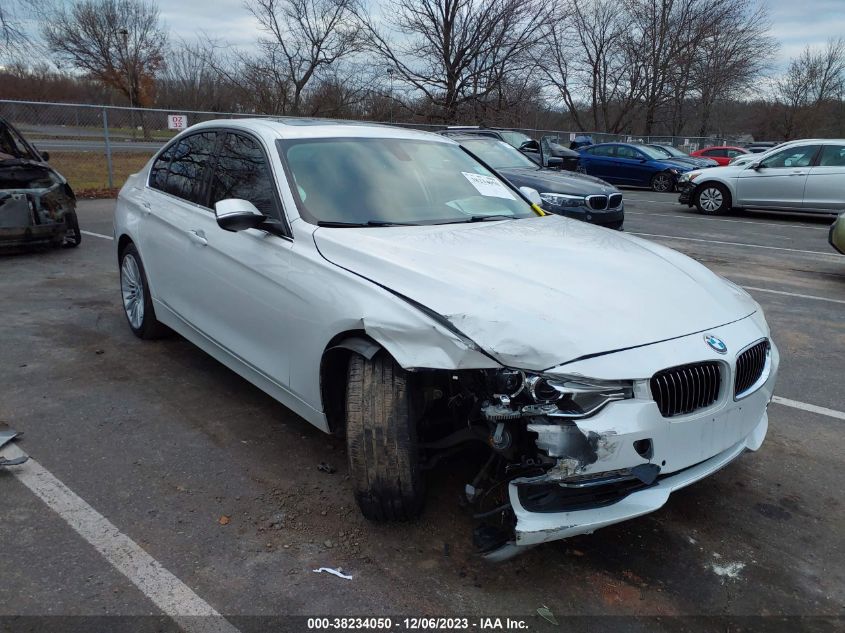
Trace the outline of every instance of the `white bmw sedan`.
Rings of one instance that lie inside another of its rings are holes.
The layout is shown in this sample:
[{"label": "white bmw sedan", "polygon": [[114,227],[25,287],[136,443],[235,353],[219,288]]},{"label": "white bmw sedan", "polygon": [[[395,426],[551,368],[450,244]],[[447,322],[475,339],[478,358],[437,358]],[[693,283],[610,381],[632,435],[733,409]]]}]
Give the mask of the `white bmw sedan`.
[{"label": "white bmw sedan", "polygon": [[673,491],[702,479],[763,442],[779,357],[760,306],[746,292],[676,251],[624,234],[541,212],[533,190],[517,190],[448,137],[382,126],[333,124],[304,120],[233,120],[202,123],[180,134],[125,183],[116,206],[115,231],[123,305],[130,329],[143,340],[174,330],[319,428],[346,437],[352,487],[363,515],[376,521],[413,519],[423,510],[424,472],[445,452],[475,446],[481,451],[480,471],[465,491],[481,524],[477,544],[487,557],[497,560],[539,543],[587,532],[659,509]]}]

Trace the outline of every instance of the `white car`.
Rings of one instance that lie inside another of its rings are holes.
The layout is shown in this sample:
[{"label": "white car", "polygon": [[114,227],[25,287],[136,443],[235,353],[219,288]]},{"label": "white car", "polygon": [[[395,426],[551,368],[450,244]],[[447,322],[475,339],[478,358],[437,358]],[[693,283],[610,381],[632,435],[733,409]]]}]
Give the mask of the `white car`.
[{"label": "white car", "polygon": [[696,207],[700,213],[711,215],[725,214],[733,208],[763,209],[835,214],[845,208],[845,139],[809,139],[790,142],[761,154],[742,155],[742,160],[724,167],[690,171],[681,175],[678,180],[679,202]]},{"label": "white car", "polygon": [[346,435],[352,487],[363,515],[374,520],[412,520],[423,510],[424,470],[464,444],[482,448],[486,463],[465,492],[483,526],[478,544],[487,557],[500,560],[529,546],[595,530],[660,508],[674,491],[707,476],[763,442],[779,358],[760,306],[743,290],[675,251],[632,236],[541,212],[535,191],[514,189],[446,137],[392,127],[317,123],[305,120],[236,120],[204,122],[181,133],[122,187],[114,218],[123,305],[130,328],[140,338],[154,338],[171,328],[325,432]]}]

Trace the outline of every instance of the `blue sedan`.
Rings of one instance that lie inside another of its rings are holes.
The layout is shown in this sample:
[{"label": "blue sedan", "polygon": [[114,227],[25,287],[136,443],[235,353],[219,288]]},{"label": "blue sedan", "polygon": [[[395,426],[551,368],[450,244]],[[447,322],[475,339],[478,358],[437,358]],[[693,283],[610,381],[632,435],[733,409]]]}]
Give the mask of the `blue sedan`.
[{"label": "blue sedan", "polygon": [[693,165],[668,158],[661,152],[646,145],[619,143],[602,143],[581,149],[578,170],[614,184],[650,188],[657,192],[672,192],[680,174],[694,169]]}]

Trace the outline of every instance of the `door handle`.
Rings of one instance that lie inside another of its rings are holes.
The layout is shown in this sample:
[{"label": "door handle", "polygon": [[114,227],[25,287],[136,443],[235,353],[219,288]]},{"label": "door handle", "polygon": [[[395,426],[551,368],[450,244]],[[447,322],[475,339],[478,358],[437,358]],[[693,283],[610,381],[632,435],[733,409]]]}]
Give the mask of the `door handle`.
[{"label": "door handle", "polygon": [[188,230],[188,235],[191,240],[201,246],[207,246],[207,240],[205,237],[204,232],[197,230]]}]

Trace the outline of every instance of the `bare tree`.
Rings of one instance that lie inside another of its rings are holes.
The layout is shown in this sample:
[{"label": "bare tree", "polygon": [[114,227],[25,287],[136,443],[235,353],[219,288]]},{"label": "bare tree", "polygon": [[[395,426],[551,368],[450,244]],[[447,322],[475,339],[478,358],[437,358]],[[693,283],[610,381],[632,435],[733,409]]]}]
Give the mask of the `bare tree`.
[{"label": "bare tree", "polygon": [[279,89],[284,91],[286,97],[281,109],[284,114],[300,114],[304,93],[317,74],[360,49],[359,27],[354,17],[355,0],[246,0],[246,6],[267,36],[259,42],[260,54],[255,56],[242,54],[238,56],[239,64],[255,82],[259,73],[265,73]]},{"label": "bare tree", "polygon": [[787,139],[792,138],[819,127],[819,115],[825,105],[835,100],[841,100],[845,81],[845,40],[841,39],[829,40],[824,50],[816,50],[809,46],[797,57],[792,59],[786,72],[774,85],[774,99],[779,107],[780,134]]},{"label": "bare tree", "polygon": [[539,66],[549,86],[560,96],[579,129],[605,130],[611,132],[620,132],[628,128],[637,109],[642,90],[642,68],[637,53],[630,43],[628,18],[616,0],[572,0],[569,5],[563,4],[544,30],[541,46],[537,50]]},{"label": "bare tree", "polygon": [[43,35],[57,65],[67,65],[84,72],[94,79],[126,96],[131,105],[150,105],[154,98],[155,77],[164,66],[167,36],[160,22],[158,7],[153,3],[140,0],[83,0],[68,7],[57,8],[53,18],[42,27]]},{"label": "bare tree", "polygon": [[382,8],[380,21],[359,11],[369,49],[393,69],[398,80],[421,95],[425,104],[433,108],[432,116],[447,122],[455,121],[460,107],[486,98],[495,91],[505,76],[524,71],[532,64],[528,54],[540,25],[546,20],[548,13],[546,0],[390,0]]},{"label": "bare tree", "polygon": [[237,109],[237,101],[234,87],[216,68],[214,40],[202,34],[196,41],[180,40],[168,50],[165,67],[158,82],[158,101],[171,107],[178,107],[196,110],[233,111]]},{"label": "bare tree", "polygon": [[[690,73],[693,91],[698,97],[698,136],[705,136],[709,130],[714,104],[719,100],[743,98],[749,88],[760,81],[764,72],[768,71],[778,44],[768,35],[771,25],[764,5],[758,5],[752,0],[732,0],[718,4],[710,18],[717,27],[704,34],[698,40]],[[727,32],[731,37],[724,37]]]},{"label": "bare tree", "polygon": [[31,59],[32,55],[25,54],[32,46],[32,34],[26,29],[26,22],[37,18],[41,8],[42,0],[3,0],[0,4],[0,60],[9,59],[20,56]]}]

